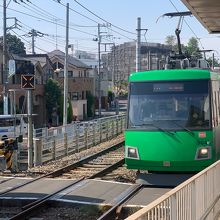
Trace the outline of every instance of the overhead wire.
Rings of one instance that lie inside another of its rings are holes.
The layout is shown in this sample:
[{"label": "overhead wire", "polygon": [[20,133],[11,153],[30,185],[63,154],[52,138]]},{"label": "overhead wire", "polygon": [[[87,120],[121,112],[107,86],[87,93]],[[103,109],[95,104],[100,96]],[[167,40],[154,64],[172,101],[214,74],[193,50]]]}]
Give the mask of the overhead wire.
[{"label": "overhead wire", "polygon": [[[27,13],[23,12],[10,8],[7,9],[11,10],[17,12],[17,13],[21,13],[21,14],[29,16],[34,18],[37,19],[45,21],[49,23],[56,24],[59,26],[65,27],[66,26],[58,23],[56,23],[53,21],[48,20],[41,17],[36,17],[38,16],[31,15]],[[68,29],[72,30],[86,34],[91,36],[96,37],[96,35],[90,33],[85,31],[79,30],[71,27]],[[1,4],[0,6],[2,6]]]},{"label": "overhead wire", "polygon": [[[99,24],[99,22],[92,19],[87,16],[84,15],[75,10],[70,7],[69,8],[70,10],[84,17],[85,18],[86,18],[98,24]],[[120,35],[121,36],[122,36],[130,40],[135,40],[131,38],[130,38],[127,36],[119,32],[112,29],[112,31]],[[127,31],[121,28],[116,26],[109,22],[104,19],[101,20],[105,21],[108,25],[109,24],[114,27],[116,27],[121,30],[126,31],[128,33],[130,32],[128,31]],[[58,3],[65,7],[67,6],[65,5],[59,1]],[[131,32],[129,33],[136,34],[132,32]],[[54,0],[52,0],[56,2],[58,1]],[[89,8],[88,10],[90,11]],[[92,11],[91,13],[93,13]]]},{"label": "overhead wire", "polygon": [[76,0],[74,0],[75,2],[90,13],[101,20],[120,30],[130,34],[135,34],[136,36],[136,33],[126,30],[120,27],[115,25],[110,22],[109,22],[93,12],[83,5]]}]

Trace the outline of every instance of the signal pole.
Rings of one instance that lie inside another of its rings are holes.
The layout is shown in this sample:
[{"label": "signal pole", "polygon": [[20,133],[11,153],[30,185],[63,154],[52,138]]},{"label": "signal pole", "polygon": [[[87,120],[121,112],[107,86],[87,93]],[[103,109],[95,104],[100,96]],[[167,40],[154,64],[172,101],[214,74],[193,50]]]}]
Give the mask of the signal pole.
[{"label": "signal pole", "polygon": [[7,83],[7,69],[6,54],[7,50],[6,41],[6,31],[7,27],[6,26],[6,0],[3,0],[3,72],[1,80],[2,80],[3,86],[3,101],[4,105],[3,112],[4,114],[8,114],[8,100]]}]

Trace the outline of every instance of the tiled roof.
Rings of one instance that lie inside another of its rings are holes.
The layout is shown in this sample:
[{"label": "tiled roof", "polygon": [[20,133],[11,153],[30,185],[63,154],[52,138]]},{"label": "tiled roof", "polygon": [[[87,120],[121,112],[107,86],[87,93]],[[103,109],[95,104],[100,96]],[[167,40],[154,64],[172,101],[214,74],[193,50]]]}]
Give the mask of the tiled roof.
[{"label": "tiled roof", "polygon": [[[86,68],[90,69],[92,67],[90,67],[76,58],[72,56],[68,55],[68,63],[77,67]],[[48,57],[49,55],[50,59],[54,57],[57,57],[64,61],[65,59],[65,53],[59,50],[55,50],[53,51],[49,53],[48,52]]]}]

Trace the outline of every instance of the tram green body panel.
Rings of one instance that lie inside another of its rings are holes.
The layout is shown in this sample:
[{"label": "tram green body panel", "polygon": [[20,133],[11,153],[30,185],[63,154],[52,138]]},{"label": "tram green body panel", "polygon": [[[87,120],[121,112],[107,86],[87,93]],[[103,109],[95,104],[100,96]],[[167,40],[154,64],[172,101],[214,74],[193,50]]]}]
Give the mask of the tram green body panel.
[{"label": "tram green body panel", "polygon": [[[128,126],[125,132],[125,163],[128,169],[133,169],[163,172],[187,172],[200,171],[213,163],[220,158],[220,122],[219,122],[213,126],[214,119],[212,118],[214,113],[219,110],[213,111],[213,105],[210,105],[210,109],[212,117],[210,119],[210,127],[203,129],[195,129],[184,127],[186,128],[169,130],[165,128],[156,130],[136,127],[134,126],[133,128]],[[212,82],[219,82],[220,78],[219,74],[207,70],[195,69],[174,69],[170,70],[156,70],[132,73],[129,77],[129,83],[149,82],[161,84],[164,83],[171,83],[176,81],[181,82],[203,80],[210,81],[210,86]],[[197,150],[205,147],[209,147],[211,155],[207,158],[203,159],[196,157]],[[137,150],[138,158],[128,157],[128,147],[130,147]],[[129,114],[130,104],[128,104],[128,117],[127,123],[129,123]],[[210,97],[212,97],[212,86],[209,87]],[[200,135],[198,135],[205,132],[205,137]],[[130,102],[130,90],[128,103]],[[218,89],[220,84],[217,85]]]},{"label": "tram green body panel", "polygon": [[[213,163],[216,159],[216,154],[213,141],[213,131],[206,131],[206,138],[199,138],[199,132],[194,132],[194,135],[184,131],[175,132],[174,135],[170,135],[164,132],[157,132],[131,131],[127,130],[125,133],[125,147],[131,146],[133,147],[137,147],[138,151],[139,159],[133,159],[125,158],[125,162],[128,169],[150,170],[153,171],[165,171],[170,172],[175,171],[184,171],[182,172],[191,171],[199,171],[203,169]],[[196,153],[198,148],[208,145],[212,147],[211,159],[200,160],[196,160]]]},{"label": "tram green body panel", "polygon": [[153,81],[151,80],[160,81],[178,80],[182,80],[205,79],[214,79],[219,80],[220,76],[216,73],[210,72],[209,70],[193,69],[186,69],[184,70],[176,69],[174,70],[156,70],[150,71],[138,72],[132,73],[129,77],[129,82],[144,81]]}]

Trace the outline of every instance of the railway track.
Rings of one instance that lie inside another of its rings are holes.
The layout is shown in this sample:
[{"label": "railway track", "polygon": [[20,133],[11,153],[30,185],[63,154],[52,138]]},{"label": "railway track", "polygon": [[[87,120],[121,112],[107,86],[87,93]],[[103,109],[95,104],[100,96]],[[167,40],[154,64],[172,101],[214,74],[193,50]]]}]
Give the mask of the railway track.
[{"label": "railway track", "polygon": [[86,157],[74,163],[62,168],[55,171],[49,174],[46,175],[49,177],[61,177],[71,179],[77,179],[82,177],[90,179],[102,176],[111,171],[123,165],[124,163],[124,151],[123,144],[124,146],[124,141],[123,141],[119,143],[101,151],[92,155]]},{"label": "railway track", "polygon": [[[43,178],[48,178],[48,177],[52,178],[59,177],[71,179],[74,179],[75,181],[67,186],[56,191],[44,197],[26,205],[27,206],[23,206],[21,211],[9,219],[24,219],[31,214],[39,212],[48,202],[52,197],[56,195],[78,183],[84,179],[91,179],[102,176],[123,165],[124,164],[123,153],[123,146],[124,142],[121,142],[104,150],[95,154],[86,157],[74,163],[52,172],[47,174],[31,180],[18,186],[12,188],[0,193],[0,196],[4,195],[14,190],[22,187],[26,185],[42,179]],[[137,185],[139,186],[132,186],[126,194],[114,205],[105,213],[98,219],[109,219],[109,216],[115,213],[116,209],[122,205],[124,201],[125,201],[129,198],[143,186]]]}]

